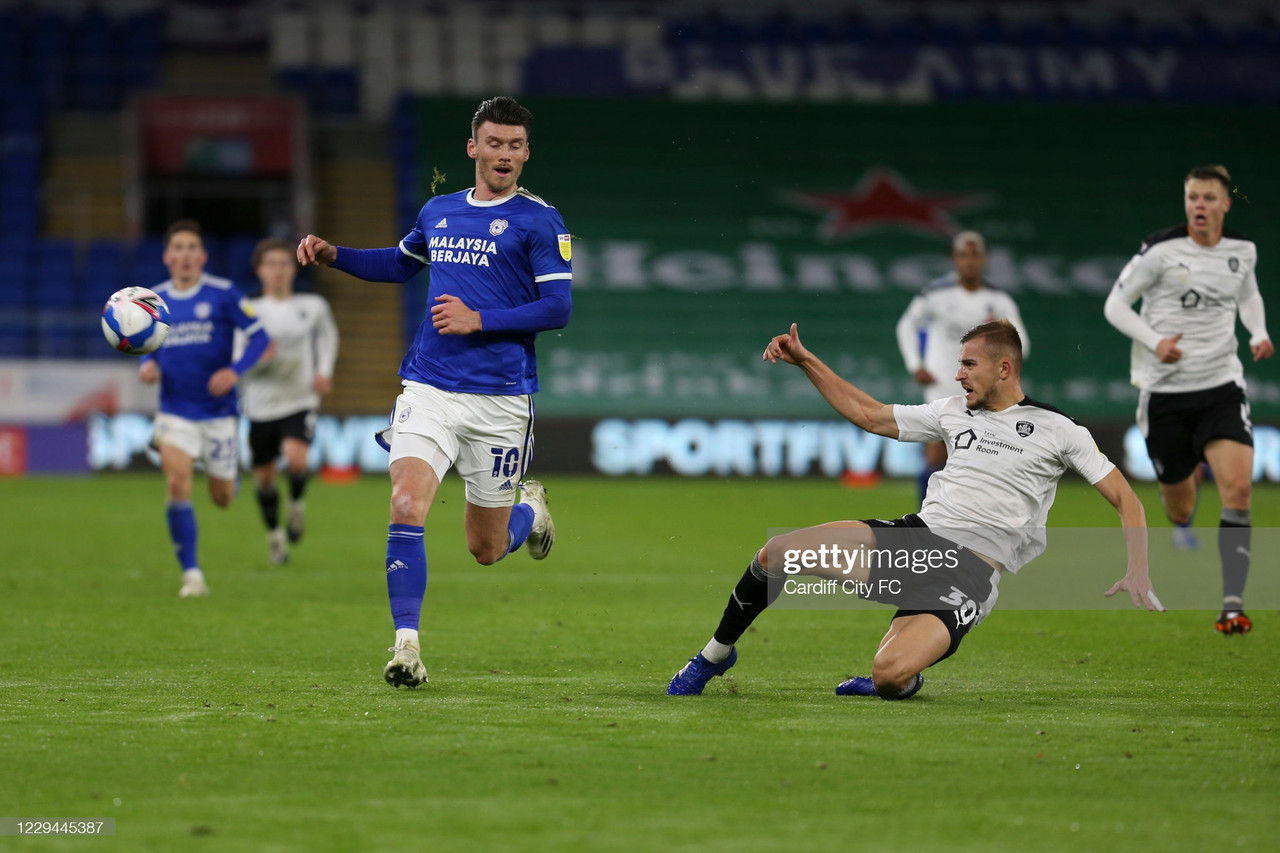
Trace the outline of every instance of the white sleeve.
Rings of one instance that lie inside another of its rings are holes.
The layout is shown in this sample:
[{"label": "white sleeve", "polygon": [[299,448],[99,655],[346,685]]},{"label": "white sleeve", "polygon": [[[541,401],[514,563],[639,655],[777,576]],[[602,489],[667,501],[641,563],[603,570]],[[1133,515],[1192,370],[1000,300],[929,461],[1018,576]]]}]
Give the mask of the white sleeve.
[{"label": "white sleeve", "polygon": [[948,398],[944,398],[922,405],[910,405],[894,404],[893,409],[894,417],[899,431],[898,440],[914,442],[945,441],[947,437],[941,426],[941,408]]},{"label": "white sleeve", "polygon": [[920,349],[919,331],[927,321],[928,306],[924,296],[916,296],[912,301],[898,322],[896,328],[896,335],[900,351],[908,373],[913,373],[924,365]]},{"label": "white sleeve", "polygon": [[339,338],[338,329],[331,312],[328,302],[322,297],[316,297],[320,308],[315,329],[314,342],[318,375],[328,378],[332,378],[338,351]]},{"label": "white sleeve", "polygon": [[1238,301],[1238,311],[1241,322],[1251,334],[1249,342],[1251,347],[1270,339],[1266,329],[1264,304],[1256,279],[1256,273],[1251,270],[1248,274],[1243,285]]},{"label": "white sleeve", "polygon": [[1065,463],[1092,485],[1098,483],[1116,467],[1099,449],[1087,428],[1073,422],[1062,430],[1062,456]]},{"label": "white sleeve", "polygon": [[1153,351],[1159,343],[1163,336],[1144,321],[1132,307],[1138,299],[1158,278],[1158,261],[1150,252],[1134,256],[1124,268],[1112,289],[1104,305],[1104,317],[1119,331]]}]

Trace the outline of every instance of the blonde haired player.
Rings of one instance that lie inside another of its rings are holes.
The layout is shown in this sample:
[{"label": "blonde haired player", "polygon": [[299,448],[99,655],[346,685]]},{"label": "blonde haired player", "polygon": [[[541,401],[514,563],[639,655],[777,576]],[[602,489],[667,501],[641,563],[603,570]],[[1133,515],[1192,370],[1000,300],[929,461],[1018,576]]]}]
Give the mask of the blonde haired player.
[{"label": "blonde haired player", "polygon": [[[1210,465],[1223,504],[1218,539],[1223,581],[1222,610],[1214,627],[1223,634],[1245,634],[1253,625],[1243,610],[1243,594],[1249,569],[1251,540],[1252,427],[1235,329],[1237,316],[1250,334],[1249,345],[1254,362],[1271,357],[1275,351],[1266,329],[1264,305],[1256,280],[1257,248],[1247,237],[1224,229],[1224,219],[1231,206],[1231,176],[1223,165],[1195,167],[1183,180],[1185,223],[1150,234],[1119,276],[1103,308],[1107,321],[1131,339],[1131,381],[1140,391],[1137,419],[1156,472],[1165,513],[1177,525],[1188,525],[1195,509],[1198,486],[1195,473],[1202,460]],[[1141,297],[1141,313],[1131,307]]]}]

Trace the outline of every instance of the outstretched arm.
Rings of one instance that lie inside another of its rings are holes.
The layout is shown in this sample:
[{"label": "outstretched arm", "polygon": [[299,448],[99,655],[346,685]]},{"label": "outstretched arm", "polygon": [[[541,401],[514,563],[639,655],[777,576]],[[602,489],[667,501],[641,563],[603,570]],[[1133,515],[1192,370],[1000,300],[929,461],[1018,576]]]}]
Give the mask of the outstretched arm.
[{"label": "outstretched arm", "polygon": [[1161,611],[1165,609],[1156,596],[1149,577],[1147,531],[1143,506],[1120,470],[1115,468],[1094,486],[1117,509],[1124,532],[1128,557],[1128,564],[1125,576],[1103,595],[1110,597],[1122,589],[1128,592],[1135,607]]},{"label": "outstretched arm", "polygon": [[363,249],[339,248],[314,235],[307,235],[300,242],[297,252],[298,261],[303,267],[329,265],[336,269],[367,281],[402,283],[409,280],[427,265],[425,259],[409,255],[398,247]]},{"label": "outstretched arm", "polygon": [[885,405],[839,376],[801,344],[796,323],[792,323],[789,333],[773,337],[764,352],[763,359],[775,363],[780,359],[801,368],[835,411],[865,431],[895,439],[900,436],[892,405]]}]

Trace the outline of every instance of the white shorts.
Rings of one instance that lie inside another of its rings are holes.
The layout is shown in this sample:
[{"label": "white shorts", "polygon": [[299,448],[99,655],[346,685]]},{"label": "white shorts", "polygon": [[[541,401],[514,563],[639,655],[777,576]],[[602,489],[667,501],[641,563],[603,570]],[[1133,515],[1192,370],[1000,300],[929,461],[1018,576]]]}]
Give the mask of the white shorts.
[{"label": "white shorts", "polygon": [[445,391],[426,384],[406,380],[393,410],[391,426],[379,433],[380,443],[389,448],[391,462],[401,458],[419,458],[429,463],[440,480],[454,466],[465,483],[465,494],[467,502],[482,507],[508,507],[515,502],[518,486],[532,457],[534,410],[531,395],[486,395]]},{"label": "white shorts", "polygon": [[156,415],[154,422],[154,443],[158,446],[167,444],[177,448],[195,460],[202,462],[209,477],[218,479],[235,480],[238,472],[239,436],[239,419],[235,415],[204,420],[190,420],[173,414],[161,413]]}]

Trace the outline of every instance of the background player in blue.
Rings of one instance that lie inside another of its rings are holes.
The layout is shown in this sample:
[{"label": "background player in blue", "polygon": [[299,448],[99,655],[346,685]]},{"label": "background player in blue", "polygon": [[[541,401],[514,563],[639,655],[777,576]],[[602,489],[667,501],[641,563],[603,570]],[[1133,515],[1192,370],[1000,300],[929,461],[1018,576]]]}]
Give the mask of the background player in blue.
[{"label": "background player in blue", "polygon": [[[197,557],[197,524],[190,499],[196,458],[204,462],[212,501],[221,508],[229,505],[236,494],[238,458],[238,407],[234,389],[240,376],[261,358],[271,343],[245,298],[230,281],[208,275],[203,269],[207,259],[198,222],[180,219],[167,229],[163,259],[171,278],[154,289],[170,308],[171,332],[162,348],[144,358],[138,371],[142,382],[160,381],[160,409],[155,421],[154,442],[159,449],[166,480],[166,514],[173,546],[183,572],[182,598],[209,594]],[[248,339],[242,355],[232,363],[236,328],[243,330]]]},{"label": "background player in blue", "polygon": [[[532,451],[533,394],[538,388],[534,343],[536,332],[565,327],[571,314],[571,237],[558,211],[517,184],[530,153],[529,132],[533,114],[510,97],[496,97],[481,103],[473,118],[466,151],[475,162],[475,187],[427,201],[413,229],[396,247],[362,250],[337,247],[311,234],[301,240],[297,254],[302,265],[327,264],[365,280],[403,282],[430,264],[429,311],[399,369],[405,390],[397,399],[390,425],[378,438],[389,450],[392,491],[385,574],[397,639],[383,674],[390,685],[415,687],[428,679],[420,658],[419,621],[427,576],[423,526],[442,477],[454,465],[466,484],[465,528],[469,550],[480,565],[492,564],[523,544],[534,559],[543,559],[553,546],[554,530],[541,483],[522,479]],[[513,506],[518,486],[521,500]]]}]

